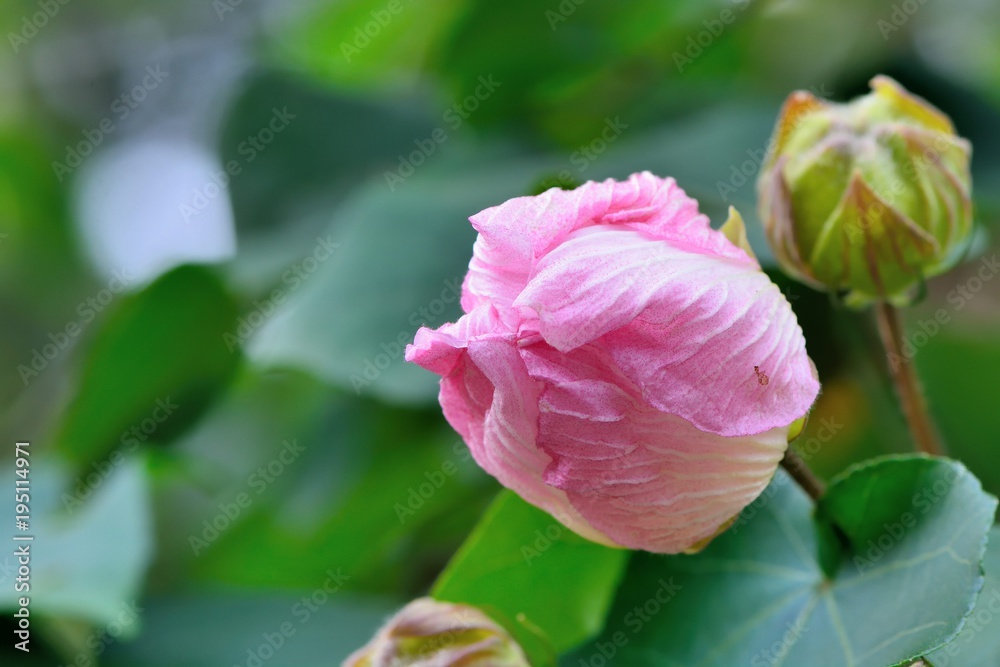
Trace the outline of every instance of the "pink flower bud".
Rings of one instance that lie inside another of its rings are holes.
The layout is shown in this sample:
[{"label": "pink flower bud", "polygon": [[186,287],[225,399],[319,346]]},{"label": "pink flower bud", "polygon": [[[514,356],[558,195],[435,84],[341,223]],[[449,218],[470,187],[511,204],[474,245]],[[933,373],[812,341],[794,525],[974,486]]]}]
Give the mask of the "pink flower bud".
[{"label": "pink flower bud", "polygon": [[800,328],[786,299],[764,273],[750,251],[737,213],[722,231],[715,231],[674,181],[643,172],[624,182],[589,182],[571,192],[553,189],[535,197],[519,197],[470,218],[479,233],[460,301],[466,314],[456,323],[419,331],[405,358],[441,375],[440,401],[446,418],[465,440],[478,464],[529,502],[546,510],[584,537],[605,544],[672,554],[701,546],[721,530],[766,487],[786,449],[790,425],[806,414],[820,388]]}]

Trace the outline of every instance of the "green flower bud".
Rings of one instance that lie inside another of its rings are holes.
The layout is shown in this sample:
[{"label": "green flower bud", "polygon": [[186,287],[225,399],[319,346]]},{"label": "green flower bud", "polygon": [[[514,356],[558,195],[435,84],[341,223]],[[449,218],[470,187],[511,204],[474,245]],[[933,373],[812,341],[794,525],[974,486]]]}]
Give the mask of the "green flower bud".
[{"label": "green flower bud", "polygon": [[481,611],[471,606],[440,602],[429,598],[420,598],[410,603],[388,621],[369,644],[355,652],[343,663],[341,667],[447,667],[451,665],[465,667],[531,667],[522,650],[506,631]]},{"label": "green flower bud", "polygon": [[887,77],[877,76],[871,82],[872,92],[847,104],[830,103],[799,90],[787,98],[775,129],[768,161],[758,181],[760,211],[771,247],[785,272],[820,289],[846,293],[847,303],[860,306],[879,299],[901,306],[911,302],[922,280],[950,269],[963,255],[972,232],[971,182],[969,173],[970,143],[956,134],[949,117]]}]

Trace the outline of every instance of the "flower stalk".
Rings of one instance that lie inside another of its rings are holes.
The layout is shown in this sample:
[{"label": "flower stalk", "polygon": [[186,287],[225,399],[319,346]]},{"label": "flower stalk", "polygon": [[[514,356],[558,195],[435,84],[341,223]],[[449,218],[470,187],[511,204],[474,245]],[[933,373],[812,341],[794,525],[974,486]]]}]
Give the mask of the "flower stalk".
[{"label": "flower stalk", "polygon": [[943,455],[944,451],[928,408],[914,365],[907,360],[903,352],[903,325],[897,309],[889,303],[881,302],[876,307],[876,319],[880,336],[885,350],[889,372],[909,428],[918,450],[931,455]]},{"label": "flower stalk", "polygon": [[782,460],[781,465],[793,479],[814,501],[818,501],[824,494],[826,490],[825,484],[814,474],[804,461],[790,446],[786,451]]}]

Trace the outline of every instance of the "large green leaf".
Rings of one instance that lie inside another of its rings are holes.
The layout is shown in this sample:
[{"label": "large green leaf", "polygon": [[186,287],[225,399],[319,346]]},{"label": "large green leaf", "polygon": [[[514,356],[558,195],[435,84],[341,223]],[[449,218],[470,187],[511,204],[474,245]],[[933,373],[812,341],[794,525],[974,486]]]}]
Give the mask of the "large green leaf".
[{"label": "large green leaf", "polygon": [[[833,482],[820,506],[820,516],[834,520],[843,530],[839,540],[825,519],[813,520],[811,503],[782,471],[761,498],[744,511],[742,520],[698,555],[665,557],[643,554],[633,558],[603,637],[574,654],[565,664],[574,666],[599,654],[614,652],[613,664],[673,667],[730,667],[737,664],[825,667],[883,667],[902,663],[946,643],[956,636],[983,582],[981,559],[997,502],[959,462],[915,457],[886,457],[852,469]],[[652,594],[663,579],[681,588],[668,604],[658,604]]]},{"label": "large green leaf", "polygon": [[548,638],[556,651],[564,651],[595,635],[602,628],[615,589],[630,552],[597,545],[574,534],[549,515],[522,500],[511,491],[503,491],[434,586],[433,595],[439,599],[476,605],[495,615],[498,621],[505,621],[527,647],[537,641],[532,635],[538,631]]},{"label": "large green leaf", "polygon": [[446,156],[433,166],[439,155],[430,155],[426,169],[418,169],[406,182],[389,184],[382,177],[359,192],[337,211],[331,224],[331,239],[340,245],[335,256],[321,264],[303,284],[291,289],[277,316],[261,329],[248,348],[251,357],[269,365],[290,365],[308,369],[325,380],[361,394],[406,403],[433,402],[438,386],[438,377],[403,360],[404,348],[420,325],[437,327],[461,315],[458,299],[476,235],[467,218],[480,210],[525,193],[540,170],[532,161],[491,161],[487,165],[471,167],[469,162],[458,161],[458,173]]},{"label": "large green leaf", "polygon": [[1000,665],[1000,632],[995,622],[1000,621],[1000,527],[995,526],[990,532],[990,539],[984,561],[986,581],[975,608],[967,620],[962,632],[952,642],[927,656],[925,660],[935,667],[984,667],[988,665]]},{"label": "large green leaf", "polygon": [[[237,227],[241,233],[241,255],[245,238],[253,238],[251,233],[272,230],[275,234],[265,238],[266,247],[255,268],[259,271],[283,245],[293,245],[292,241],[312,242],[311,238],[297,239],[296,230],[288,228],[290,220],[298,218],[313,199],[326,204],[362,184],[366,179],[398,161],[398,155],[414,150],[413,139],[428,136],[441,121],[432,115],[433,108],[411,101],[393,103],[350,96],[271,70],[265,70],[251,77],[228,113],[218,149],[223,160],[235,160],[241,167],[229,185]],[[289,113],[289,122],[265,149],[254,153],[246,141],[271,123],[277,110]],[[322,213],[327,216],[329,208],[324,206]]]},{"label": "large green leaf", "polygon": [[57,448],[70,459],[84,464],[95,460],[114,447],[149,440],[162,441],[196,419],[220,387],[224,386],[239,363],[241,353],[226,346],[224,335],[236,330],[237,306],[214,274],[203,267],[183,266],[168,273],[136,295],[123,297],[103,324],[85,355],[77,392],[68,407],[56,439]]}]

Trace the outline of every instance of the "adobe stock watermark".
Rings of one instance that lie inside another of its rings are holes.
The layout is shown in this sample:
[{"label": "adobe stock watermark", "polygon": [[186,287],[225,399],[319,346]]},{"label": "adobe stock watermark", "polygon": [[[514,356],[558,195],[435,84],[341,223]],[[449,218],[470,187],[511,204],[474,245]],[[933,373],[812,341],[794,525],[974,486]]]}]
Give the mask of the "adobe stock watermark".
[{"label": "adobe stock watermark", "polygon": [[902,2],[892,4],[892,11],[887,19],[882,18],[877,21],[876,26],[879,30],[885,41],[889,40],[891,34],[900,30],[921,7],[926,4],[927,0],[905,0]]},{"label": "adobe stock watermark", "polygon": [[[438,147],[444,144],[449,139],[449,130],[439,126],[432,131],[428,137],[414,139],[415,150],[398,156],[398,164],[395,170],[384,170],[384,177],[389,190],[393,192],[437,151]],[[472,114],[501,86],[502,82],[495,81],[492,74],[478,77],[478,84],[471,94],[454,104],[443,113],[442,119],[452,132],[457,131]]]},{"label": "adobe stock watermark", "polygon": [[64,162],[53,161],[51,165],[59,183],[83,163],[84,158],[88,157],[107,137],[115,132],[117,124],[127,119],[156,88],[169,76],[169,72],[162,71],[160,65],[146,67],[145,74],[139,83],[126,92],[118,96],[111,104],[109,109],[110,113],[91,129],[85,129],[81,132],[82,138],[78,143],[66,146]]},{"label": "adobe stock watermark", "polygon": [[39,376],[60,354],[68,348],[73,340],[81,335],[87,325],[109,306],[116,295],[124,291],[136,277],[124,269],[115,272],[109,280],[106,287],[79,303],[75,311],[78,318],[68,321],[61,329],[48,334],[49,343],[44,344],[41,348],[33,348],[30,362],[17,365],[17,369],[24,386],[28,386],[32,379]]},{"label": "adobe stock watermark", "polygon": [[808,462],[822,449],[823,445],[828,443],[844,428],[843,424],[837,422],[835,418],[821,417],[819,423],[820,425],[815,434],[801,441],[796,440],[792,445],[799,456],[804,462]]},{"label": "adobe stock watermark", "polygon": [[768,647],[758,652],[751,659],[751,667],[770,667],[783,664],[789,651],[808,629],[808,625],[801,619],[797,619],[795,623],[786,622],[786,629],[780,638],[776,640]]},{"label": "adobe stock watermark", "polygon": [[[777,136],[772,136],[764,147],[746,150],[747,159],[742,161],[739,165],[735,164],[730,165],[730,172],[728,180],[715,182],[721,201],[728,203],[730,195],[739,191],[742,187],[755,178],[762,168],[767,159],[776,148]],[[787,119],[788,132],[793,131],[811,111],[818,109],[822,106],[821,99],[832,97],[832,91],[827,90],[826,84],[822,84],[818,87],[812,87],[808,90],[815,97],[810,103],[797,107],[794,117]]]},{"label": "adobe stock watermark", "polygon": [[187,539],[195,556],[199,555],[221,536],[253,503],[256,497],[264,493],[274,481],[284,473],[287,468],[299,458],[305,447],[298,444],[297,439],[283,441],[280,453],[265,465],[260,467],[246,478],[246,485],[254,494],[244,491],[238,492],[230,502],[219,502],[218,507],[219,511],[215,516],[202,522],[202,530],[200,535],[190,534]]},{"label": "adobe stock watermark", "polygon": [[62,503],[70,515],[82,506],[83,502],[92,496],[95,491],[127,460],[127,456],[136,450],[141,442],[146,442],[179,407],[168,395],[165,399],[157,399],[148,417],[121,433],[119,446],[103,459],[92,463],[93,472],[76,477],[72,495],[64,492],[61,497]]},{"label": "adobe stock watermark", "polygon": [[67,5],[72,0],[39,0],[36,4],[40,11],[22,17],[20,29],[16,32],[8,32],[8,40],[15,54],[49,24],[50,20],[54,19],[60,12],[63,6]]},{"label": "adobe stock watermark", "polygon": [[394,19],[398,15],[402,13],[408,4],[412,4],[413,0],[406,0],[406,4],[401,0],[389,0],[383,8],[372,10],[368,13],[372,18],[362,25],[355,27],[353,38],[351,42],[341,41],[340,50],[347,63],[351,62],[353,58],[370,45]]},{"label": "adobe stock watermark", "polygon": [[[967,617],[961,633],[954,640],[938,650],[931,656],[933,660],[933,667],[948,667],[952,660],[960,655],[964,647],[972,643],[976,638],[993,625],[1000,613],[1000,587],[994,587],[988,591],[982,591],[974,611]],[[995,636],[997,631],[995,627],[991,630],[991,636]],[[969,663],[960,661],[959,666]]]},{"label": "adobe stock watermark", "polygon": [[[580,146],[569,155],[569,163],[574,167],[577,174],[582,174],[594,162],[629,128],[628,124],[623,122],[618,115],[614,118],[606,117],[604,121],[604,125],[599,135],[586,144]],[[559,171],[557,175],[544,180],[541,184],[542,188],[557,187],[564,183],[574,181],[574,173],[567,168]],[[535,197],[536,206],[545,206],[545,202]]]},{"label": "adobe stock watermark", "polygon": [[[412,343],[414,333],[412,329],[405,329],[400,331],[394,339],[388,342],[381,342],[379,347],[383,351],[363,360],[361,373],[351,373],[349,379],[356,394],[360,395],[362,390],[378,380],[383,372],[403,356],[407,344]],[[444,287],[439,295],[426,304],[413,311],[406,320],[411,327],[432,326],[440,322],[441,316],[450,304],[456,303],[461,298],[462,277],[444,280]]]},{"label": "adobe stock watermark", "polygon": [[872,538],[864,545],[868,549],[862,554],[855,554],[852,561],[859,574],[871,569],[905,537],[919,522],[919,517],[927,515],[935,505],[948,495],[955,483],[964,476],[962,470],[952,467],[947,467],[947,476],[941,476],[925,486],[911,497],[912,511],[903,511],[895,521],[883,523],[883,532],[876,538]]},{"label": "adobe stock watermark", "polygon": [[185,223],[190,223],[191,219],[207,209],[210,202],[226,191],[231,180],[242,173],[245,166],[251,163],[289,126],[291,121],[297,118],[297,114],[290,113],[285,105],[280,111],[277,107],[272,107],[272,114],[267,124],[252,135],[247,135],[237,146],[237,154],[241,157],[228,160],[222,169],[214,170],[209,180],[192,193],[190,200],[179,204],[179,211]]},{"label": "adobe stock watermark", "polygon": [[658,587],[644,603],[636,606],[624,616],[623,623],[631,632],[631,635],[622,630],[618,630],[611,635],[606,642],[597,641],[593,643],[594,650],[588,658],[579,658],[578,667],[608,667],[614,665],[613,659],[618,653],[623,648],[668,604],[674,599],[684,587],[670,579],[658,579]]},{"label": "adobe stock watermark", "polygon": [[236,11],[237,8],[243,4],[243,0],[213,0],[212,6],[215,11],[220,22],[224,22],[226,14]]},{"label": "adobe stock watermark", "polygon": [[435,470],[425,471],[424,476],[425,480],[417,485],[408,487],[405,502],[398,502],[393,505],[393,509],[400,523],[403,524],[425,506],[428,501],[452,478],[459,472],[461,464],[468,462],[471,458],[471,452],[462,440],[458,440],[452,446],[452,451],[458,463],[453,458],[445,459]]},{"label": "adobe stock watermark", "polygon": [[567,514],[560,511],[548,513],[556,520],[543,529],[537,529],[532,533],[533,541],[521,545],[520,552],[528,567],[532,566],[532,561],[540,557],[546,552],[570,530],[566,526],[574,522],[574,518]]},{"label": "adobe stock watermark", "polygon": [[[917,324],[920,329],[904,335],[901,347],[901,355],[894,352],[888,353],[888,361],[893,371],[898,370],[902,364],[911,362],[922,348],[928,344],[930,340],[940,332],[944,326],[952,321],[952,314],[948,309],[938,308],[931,318],[918,320]],[[997,254],[983,258],[975,274],[948,292],[946,296],[947,302],[952,305],[954,313],[960,311],[1000,272],[1000,263],[997,259]]]},{"label": "adobe stock watermark", "polygon": [[733,0],[734,8],[723,8],[717,18],[703,20],[702,25],[706,28],[695,35],[689,35],[683,52],[676,51],[671,55],[679,73],[680,73],[702,55],[726,29],[728,25],[735,22],[739,13],[745,10],[750,5],[750,0]]},{"label": "adobe stock watermark", "polygon": [[261,299],[256,299],[252,302],[253,308],[242,316],[238,317],[233,331],[222,333],[222,339],[230,353],[242,347],[258,329],[264,325],[275,313],[280,305],[284,303],[287,297],[309,280],[324,262],[331,258],[341,245],[331,240],[331,234],[324,237],[318,237],[311,253],[291,265],[281,276],[281,282],[284,287],[276,287],[266,296]]},{"label": "adobe stock watermark", "polygon": [[134,630],[137,625],[139,617],[145,610],[134,598],[130,603],[123,602],[118,615],[104,626],[92,632],[83,642],[84,649],[75,655],[73,661],[57,667],[94,667],[98,658],[125,633]]},{"label": "adobe stock watermark", "polygon": [[273,631],[261,633],[261,644],[248,648],[242,662],[234,663],[233,667],[263,667],[296,633],[299,627],[304,626],[351,578],[338,567],[336,571],[327,570],[325,579],[321,585],[293,605],[290,610],[290,616],[298,622],[298,628],[292,620],[283,620]]},{"label": "adobe stock watermark", "polygon": [[555,10],[550,9],[546,10],[544,15],[552,31],[555,31],[560,24],[567,21],[575,12],[578,7],[583,4],[587,0],[561,0]]}]

